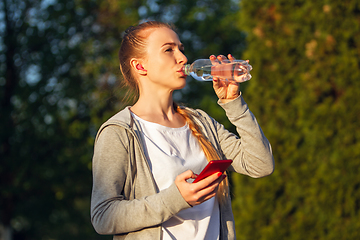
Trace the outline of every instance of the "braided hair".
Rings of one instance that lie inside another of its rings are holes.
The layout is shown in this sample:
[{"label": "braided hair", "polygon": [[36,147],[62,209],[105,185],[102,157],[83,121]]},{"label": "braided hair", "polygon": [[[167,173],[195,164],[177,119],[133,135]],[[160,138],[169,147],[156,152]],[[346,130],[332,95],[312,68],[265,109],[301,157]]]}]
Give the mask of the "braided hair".
[{"label": "braided hair", "polygon": [[[194,120],[194,116],[192,112],[189,110],[185,108],[183,108],[174,103],[175,110],[182,116],[184,117],[192,133],[197,139],[198,140],[203,151],[208,161],[215,160],[220,160],[220,157],[218,153],[214,147],[201,131],[200,127],[198,126]],[[229,183],[228,178],[225,178],[220,184],[217,192],[217,196],[218,200],[220,203],[224,203],[229,194]]]},{"label": "braided hair", "polygon": [[[155,21],[147,21],[136,26],[132,26],[127,29],[124,34],[119,52],[120,69],[122,73],[125,85],[135,92],[138,97],[139,93],[139,88],[138,83],[132,72],[132,68],[129,61],[133,58],[143,58],[146,54],[147,37],[151,34],[151,30],[164,27],[175,31],[175,28],[171,25],[166,23]],[[193,114],[189,110],[180,107],[174,103],[175,110],[184,117],[192,133],[199,142],[202,149],[208,161],[221,159],[213,145],[209,142],[201,131],[199,126],[195,123]],[[217,195],[219,202],[221,203],[225,202],[229,192],[228,185],[228,179],[226,178],[220,183]]]}]

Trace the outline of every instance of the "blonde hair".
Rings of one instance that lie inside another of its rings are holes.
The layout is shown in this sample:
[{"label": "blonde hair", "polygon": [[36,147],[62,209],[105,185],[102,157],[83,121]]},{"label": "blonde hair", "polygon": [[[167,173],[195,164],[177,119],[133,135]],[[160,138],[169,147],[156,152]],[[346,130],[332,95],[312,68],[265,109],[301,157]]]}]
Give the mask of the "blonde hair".
[{"label": "blonde hair", "polygon": [[[185,119],[192,133],[197,139],[198,140],[203,151],[208,161],[215,160],[219,160],[221,159],[218,153],[215,148],[211,143],[205,136],[201,131],[200,127],[195,123],[193,114],[190,110],[183,108],[182,108],[175,103],[174,102],[174,106],[177,112],[182,115]],[[226,177],[220,184],[217,193],[217,197],[220,204],[225,203],[226,199],[229,195],[229,184],[228,177]],[[224,174],[227,175],[226,171]]]},{"label": "blonde hair", "polygon": [[[122,73],[126,86],[135,91],[135,95],[138,96],[139,92],[138,83],[134,77],[130,63],[131,58],[143,58],[146,54],[146,50],[147,38],[151,32],[147,30],[165,27],[175,31],[175,27],[169,24],[156,21],[148,21],[150,22],[145,22],[136,26],[132,26],[127,29],[123,38],[119,52],[120,69]],[[193,114],[188,110],[180,107],[174,103],[175,110],[184,117],[191,130],[193,135],[197,138],[204,153],[208,161],[221,159],[220,157],[211,143],[206,138],[198,126],[193,119]],[[217,196],[220,203],[224,203],[229,193],[228,182],[228,178],[226,178],[220,183]]]},{"label": "blonde hair", "polygon": [[168,28],[175,31],[175,27],[169,24],[161,22],[155,21],[147,21],[149,22],[144,22],[136,26],[131,26],[125,30],[124,36],[122,38],[121,46],[118,53],[118,56],[120,64],[120,68],[123,78],[126,87],[129,87],[135,94],[137,97],[139,94],[139,89],[137,81],[133,74],[132,68],[129,61],[133,58],[137,58],[142,59],[146,56],[146,51],[147,39],[151,32],[150,30],[153,30],[159,28]]}]

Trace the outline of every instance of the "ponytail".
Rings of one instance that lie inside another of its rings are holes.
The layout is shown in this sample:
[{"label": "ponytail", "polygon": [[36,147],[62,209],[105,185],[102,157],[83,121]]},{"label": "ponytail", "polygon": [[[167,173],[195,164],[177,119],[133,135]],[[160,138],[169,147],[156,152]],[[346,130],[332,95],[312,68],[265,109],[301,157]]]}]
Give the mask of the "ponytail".
[{"label": "ponytail", "polygon": [[[174,107],[176,111],[184,117],[192,133],[197,139],[198,140],[203,151],[208,161],[215,160],[220,160],[220,157],[213,145],[211,143],[204,135],[201,131],[199,126],[194,121],[192,112],[186,109],[182,108],[175,103],[174,102]],[[221,204],[225,203],[227,196],[228,198],[229,192],[229,183],[228,178],[226,178],[219,184],[219,188],[217,193],[217,197],[220,204]],[[227,175],[226,171],[224,174]]]}]

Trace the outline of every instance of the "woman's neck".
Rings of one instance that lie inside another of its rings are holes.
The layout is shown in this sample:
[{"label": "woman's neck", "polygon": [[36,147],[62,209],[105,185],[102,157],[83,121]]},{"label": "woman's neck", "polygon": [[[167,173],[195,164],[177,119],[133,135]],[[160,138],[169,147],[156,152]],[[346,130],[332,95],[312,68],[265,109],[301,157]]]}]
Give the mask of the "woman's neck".
[{"label": "woman's neck", "polygon": [[132,112],[141,118],[147,121],[156,123],[164,126],[176,128],[184,126],[186,121],[174,108],[173,101],[171,93],[170,96],[166,98],[165,96],[160,98],[155,95],[147,97],[143,95],[141,95],[136,103],[130,108]]}]

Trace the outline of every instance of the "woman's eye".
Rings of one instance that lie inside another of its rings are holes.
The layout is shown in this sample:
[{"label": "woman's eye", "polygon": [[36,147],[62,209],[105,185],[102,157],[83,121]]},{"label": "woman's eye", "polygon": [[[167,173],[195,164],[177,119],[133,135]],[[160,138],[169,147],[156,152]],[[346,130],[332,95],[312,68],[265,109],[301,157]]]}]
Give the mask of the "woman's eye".
[{"label": "woman's eye", "polygon": [[171,48],[167,49],[166,48],[165,52],[172,52],[174,50]]}]

